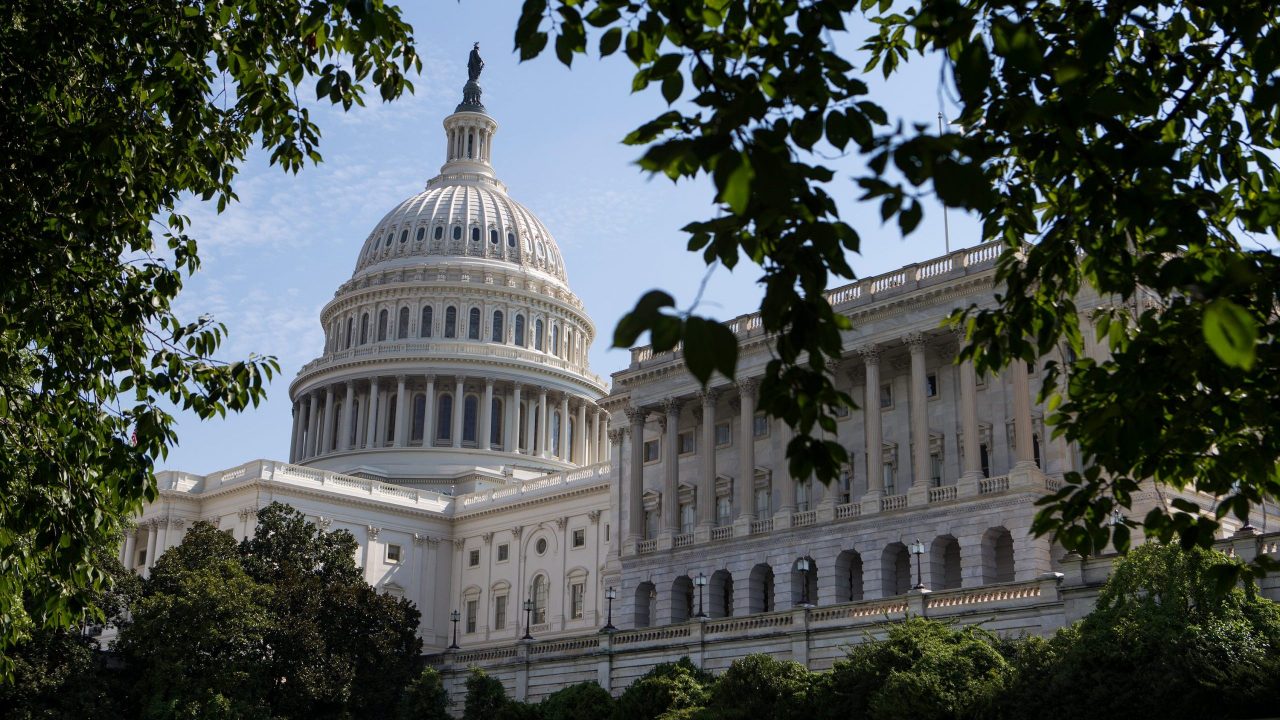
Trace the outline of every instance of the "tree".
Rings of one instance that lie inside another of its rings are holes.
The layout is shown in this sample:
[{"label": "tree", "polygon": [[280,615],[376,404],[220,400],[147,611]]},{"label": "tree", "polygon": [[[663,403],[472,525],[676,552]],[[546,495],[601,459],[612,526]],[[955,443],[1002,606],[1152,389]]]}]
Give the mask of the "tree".
[{"label": "tree", "polygon": [[450,720],[451,716],[448,712],[450,701],[439,673],[433,668],[425,668],[406,688],[397,707],[395,716],[396,720]]},{"label": "tree", "polygon": [[411,88],[403,73],[420,69],[409,26],[383,1],[303,0],[143,0],[123,5],[109,0],[16,1],[0,8],[0,216],[0,264],[9,279],[0,288],[0,512],[0,661],[12,643],[38,627],[72,626],[87,611],[103,619],[87,602],[107,576],[92,560],[92,547],[113,536],[156,493],[152,467],[176,439],[168,403],[206,418],[256,405],[277,363],[261,356],[230,363],[215,358],[225,329],[208,317],[180,318],[172,307],[184,278],[199,267],[197,244],[175,207],[184,196],[217,202],[220,209],[235,199],[233,180],[252,143],[271,150],[271,161],[294,173],[308,160],[319,163],[319,130],[298,95],[314,79],[316,96],[350,109],[374,86],[385,101]]},{"label": "tree", "polygon": [[478,668],[473,667],[465,682],[466,690],[464,705],[463,720],[489,720],[496,717],[510,701],[507,697],[501,681],[488,675]]},{"label": "tree", "polygon": [[[526,0],[514,39],[523,59],[538,56],[554,34],[556,56],[566,65],[588,49],[588,28],[597,28],[600,56],[622,50],[636,67],[635,90],[657,85],[672,108],[637,128],[624,141],[645,147],[639,166],[675,180],[706,174],[719,192],[713,218],[688,223],[689,249],[731,269],[744,258],[762,269],[761,321],[776,350],[759,389],[760,407],[798,430],[787,451],[792,475],[834,479],[848,456],[815,429],[834,434],[836,408],[853,400],[833,386],[829,370],[850,320],[833,312],[823,293],[832,278],[853,278],[844,254],[861,250],[860,233],[839,217],[833,195],[857,192],[906,234],[918,227],[927,195],[979,217],[984,240],[1004,243],[995,276],[1002,287],[995,310],[964,309],[954,317],[981,372],[1069,348],[1070,362],[1051,362],[1042,390],[1055,432],[1077,442],[1092,466],[1048,500],[1033,528],[1084,554],[1128,546],[1131,528],[1141,525],[1146,536],[1208,546],[1222,517],[1280,498],[1280,433],[1272,407],[1280,393],[1276,338],[1280,258],[1257,240],[1275,241],[1280,215],[1280,176],[1273,157],[1280,131],[1280,22],[1271,2],[1128,0],[1016,3],[999,0],[923,0],[898,13],[890,0],[799,2],[792,0]],[[618,324],[613,343],[627,347],[647,331],[657,352],[683,342],[683,361],[704,384],[716,371],[733,378],[737,344],[728,329],[652,290]],[[941,61],[961,133],[892,121],[858,74],[879,71],[888,77],[916,57]],[[1209,513],[1183,500],[1112,526],[1107,521],[1147,477],[1173,488],[1193,488],[1221,498]],[[876,30],[857,51],[842,52],[826,39],[847,29],[860,13]],[[866,162],[851,186],[840,184],[824,157],[842,152]],[[1084,358],[1084,332],[1095,332],[1110,350],[1105,360]],[[1100,313],[1075,303],[1086,288],[1117,302]]]},{"label": "tree", "polygon": [[546,720],[598,720],[611,717],[614,710],[614,701],[610,693],[593,682],[584,682],[566,687],[551,694],[539,704],[542,717]]},{"label": "tree", "polygon": [[819,676],[809,671],[805,666],[793,661],[780,661],[763,654],[753,654],[734,661],[726,672],[717,679],[706,709],[696,715],[699,720],[790,720],[797,717],[813,717],[818,709],[812,701]]},{"label": "tree", "polygon": [[614,716],[616,720],[644,720],[661,717],[669,713],[673,715],[707,706],[715,680],[713,676],[695,665],[686,656],[674,663],[661,663],[639,678],[626,688],[618,699]]}]

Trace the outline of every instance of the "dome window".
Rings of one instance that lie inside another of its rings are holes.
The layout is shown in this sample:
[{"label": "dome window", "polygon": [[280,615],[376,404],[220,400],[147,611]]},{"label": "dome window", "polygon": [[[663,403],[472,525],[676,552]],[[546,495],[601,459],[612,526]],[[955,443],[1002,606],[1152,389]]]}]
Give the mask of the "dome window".
[{"label": "dome window", "polygon": [[445,317],[444,337],[449,338],[456,338],[457,311],[455,307],[451,306],[446,308]]},{"label": "dome window", "polygon": [[509,232],[507,235],[507,243],[510,248],[515,248],[516,244],[516,237],[514,233]]},{"label": "dome window", "polygon": [[497,245],[499,242],[499,234],[497,229],[490,229],[490,240],[491,244]]},{"label": "dome window", "polygon": [[538,259],[542,259],[544,255],[544,251],[543,244],[539,241],[536,245],[536,252]]},{"label": "dome window", "polygon": [[462,230],[461,226],[454,226],[452,234],[452,238],[455,240],[460,240],[462,236]]},{"label": "dome window", "polygon": [[514,322],[514,342],[516,346],[525,347],[525,319],[523,315],[516,315]]},{"label": "dome window", "polygon": [[433,238],[436,240],[441,240],[443,236],[443,226],[437,226],[434,230]]},{"label": "dome window", "polygon": [[385,244],[386,247],[390,247],[393,241],[394,233],[389,233],[386,239]]},{"label": "dome window", "polygon": [[432,306],[428,305],[423,307],[421,313],[421,317],[419,329],[420,337],[432,337],[433,310]]},{"label": "dome window", "polygon": [[470,234],[472,242],[479,242],[481,234],[479,227],[473,227]]},{"label": "dome window", "polygon": [[493,314],[492,329],[492,342],[502,343],[505,337],[504,318],[504,313],[500,310],[495,310]]},{"label": "dome window", "polygon": [[421,227],[417,229],[416,237],[416,241],[420,242],[424,239],[426,230]]},{"label": "dome window", "polygon": [[452,411],[453,399],[452,394],[445,393],[441,395],[437,403],[436,436],[436,441],[450,441],[452,438]]},{"label": "dome window", "polygon": [[382,309],[379,313],[377,331],[377,341],[381,342],[387,340],[388,318],[388,313],[386,309]]},{"label": "dome window", "polygon": [[406,229],[402,231],[400,238],[400,243],[405,243],[408,239],[408,230]]},{"label": "dome window", "polygon": [[542,319],[537,319],[534,324],[534,346],[537,351],[543,351],[544,325]]},{"label": "dome window", "polygon": [[468,339],[475,340],[479,340],[481,336],[481,313],[479,309],[474,307],[470,309],[468,317]]}]

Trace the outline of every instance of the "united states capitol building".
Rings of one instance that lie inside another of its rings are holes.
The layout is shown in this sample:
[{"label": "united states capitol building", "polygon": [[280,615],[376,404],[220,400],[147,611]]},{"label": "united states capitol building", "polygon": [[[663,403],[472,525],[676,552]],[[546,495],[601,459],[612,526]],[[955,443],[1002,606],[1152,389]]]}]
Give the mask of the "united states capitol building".
[{"label": "united states capitol building", "polygon": [[[355,251],[355,270],[320,313],[326,343],[290,384],[294,423],[286,459],[253,460],[210,475],[160,472],[159,491],[121,547],[125,564],[142,573],[196,521],[208,521],[240,538],[252,533],[257,510],[274,500],[290,504],[325,530],[352,533],[368,583],[418,606],[425,650],[454,686],[467,665],[485,666],[518,698],[536,699],[572,681],[594,680],[616,693],[654,663],[687,655],[714,670],[749,652],[769,652],[823,669],[876,625],[911,613],[974,622],[1012,633],[1047,633],[1086,613],[1109,566],[1106,558],[1082,560],[1029,533],[1038,498],[1059,489],[1064,473],[1082,467],[1078,449],[1048,433],[1036,392],[1048,358],[987,376],[956,360],[960,340],[940,323],[954,307],[994,306],[996,245],[975,246],[829,291],[832,307],[852,320],[835,382],[862,406],[840,418],[835,438],[851,453],[848,469],[832,486],[787,475],[785,453],[791,430],[756,410],[757,380],[772,355],[756,314],[729,321],[741,347],[738,375],[703,387],[685,370],[680,353],[633,348],[629,365],[606,381],[587,366],[597,327],[573,291],[554,235],[531,211],[511,198],[494,171],[496,120],[484,109],[474,71],[457,111],[443,120],[445,163],[423,191],[394,205]],[[1222,541],[1242,554],[1275,551],[1275,540],[1237,534]],[[1172,495],[1137,497],[1135,515]]]}]

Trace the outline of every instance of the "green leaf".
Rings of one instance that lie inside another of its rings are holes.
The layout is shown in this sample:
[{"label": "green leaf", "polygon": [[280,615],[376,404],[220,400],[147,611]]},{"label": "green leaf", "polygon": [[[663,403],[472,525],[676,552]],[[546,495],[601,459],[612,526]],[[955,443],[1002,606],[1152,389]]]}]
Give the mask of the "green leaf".
[{"label": "green leaf", "polygon": [[752,182],[755,176],[750,160],[747,156],[741,154],[739,163],[729,174],[725,182],[718,199],[729,206],[734,213],[741,214],[746,211],[750,199]]},{"label": "green leaf", "polygon": [[605,57],[614,53],[618,48],[622,39],[622,27],[612,27],[601,36],[599,44],[600,57]]},{"label": "green leaf", "polygon": [[1229,366],[1241,368],[1247,371],[1252,369],[1256,358],[1257,321],[1247,310],[1224,298],[1217,298],[1205,308],[1202,328],[1204,339],[1220,360]]}]

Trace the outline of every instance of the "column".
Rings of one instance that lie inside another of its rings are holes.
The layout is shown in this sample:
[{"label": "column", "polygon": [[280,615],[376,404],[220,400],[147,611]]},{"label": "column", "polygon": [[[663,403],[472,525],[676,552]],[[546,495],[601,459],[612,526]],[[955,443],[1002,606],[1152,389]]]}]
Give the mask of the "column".
[{"label": "column", "polygon": [[375,447],[377,442],[377,420],[379,412],[379,378],[375,377],[370,380],[370,387],[367,411],[367,427],[365,441],[365,446],[369,448]]},{"label": "column", "polygon": [[463,434],[463,408],[465,403],[464,392],[464,379],[461,377],[456,377],[453,403],[452,434],[452,446],[455,448],[460,448]]},{"label": "column", "polygon": [[136,548],[137,532],[136,528],[126,529],[124,547],[124,565],[126,569],[132,571],[136,563]]},{"label": "column", "polygon": [[880,380],[879,375],[879,351],[874,345],[860,351],[865,364],[866,380],[864,399],[865,454],[866,458],[868,490],[866,497],[873,500],[881,497],[884,493],[882,421],[879,399]]},{"label": "column", "polygon": [[928,490],[930,468],[929,451],[928,414],[926,392],[925,345],[926,339],[922,333],[910,333],[904,339],[904,343],[908,345],[910,357],[910,381],[909,396],[912,449],[912,479],[911,488],[918,492]]},{"label": "column", "polygon": [[407,445],[407,429],[406,420],[410,413],[408,406],[406,384],[406,376],[400,374],[397,378],[397,388],[395,421],[393,429],[394,446],[399,448]]},{"label": "column", "polygon": [[152,520],[148,525],[148,535],[147,550],[145,559],[144,568],[148,571],[155,564],[158,530],[158,521]]},{"label": "column", "polygon": [[520,418],[521,384],[513,383],[508,415],[509,421],[507,425],[508,430],[504,439],[504,451],[511,453],[519,453]]},{"label": "column", "polygon": [[586,413],[586,399],[580,399],[578,403],[574,445],[575,451],[570,459],[571,462],[575,462],[580,465],[589,465],[588,452]]},{"label": "column", "polygon": [[747,378],[737,383],[740,404],[739,417],[739,448],[738,453],[739,463],[736,489],[739,521],[747,524],[749,531],[749,523],[754,520],[756,514],[755,501],[755,454],[754,421],[756,397],[758,382],[752,378]]},{"label": "column", "polygon": [[568,393],[561,393],[561,400],[559,436],[559,445],[560,451],[558,454],[559,459],[566,461],[570,460],[569,436],[568,429],[569,424],[568,397]]},{"label": "column", "polygon": [[679,533],[679,511],[678,488],[679,484],[678,463],[678,447],[679,417],[681,401],[675,398],[669,398],[663,403],[665,424],[662,442],[664,481],[664,488],[661,507],[664,534],[673,535]]},{"label": "column", "polygon": [[716,457],[715,436],[717,391],[709,388],[700,393],[702,416],[702,432],[700,453],[701,459],[701,475],[697,489],[697,524],[700,534],[705,532],[709,538],[710,530],[716,523],[715,509]]},{"label": "column", "polygon": [[343,410],[339,429],[340,437],[336,448],[345,451],[351,449],[351,420],[353,412],[355,399],[354,392],[354,383],[349,380],[346,384],[345,399],[343,405]]},{"label": "column", "polygon": [[1015,357],[1010,366],[1012,377],[1012,390],[1014,397],[1015,447],[1015,468],[1027,468],[1034,467],[1034,454],[1032,438],[1033,433],[1031,415],[1029,381],[1026,361]]},{"label": "column", "polygon": [[319,398],[313,391],[310,396],[308,419],[308,431],[305,446],[304,456],[309,458],[315,455],[317,447],[316,440],[319,433],[318,423],[319,405]]},{"label": "column", "polygon": [[603,449],[605,445],[604,438],[602,435],[603,425],[602,420],[603,410],[597,406],[593,415],[592,428],[592,439],[591,443],[590,454],[585,456],[585,464],[593,464],[603,462]]},{"label": "column", "polygon": [[292,405],[292,426],[291,441],[289,451],[289,462],[293,463],[297,461],[298,449],[300,434],[301,410],[301,406],[298,401],[294,401]]},{"label": "column", "polygon": [[435,375],[426,375],[426,388],[424,418],[424,428],[423,447],[430,447],[434,444],[435,434],[434,423],[436,418],[435,397]]},{"label": "column", "polygon": [[[780,515],[786,519],[775,518],[775,529],[790,527],[790,516],[797,509],[797,492],[796,487],[798,479],[791,476],[788,460],[783,459],[783,473],[775,473],[775,479],[781,476],[780,506],[774,516]],[[795,430],[782,423],[781,432],[785,441],[782,447],[787,448],[795,435]]]},{"label": "column", "polygon": [[538,405],[531,395],[525,415],[525,429],[526,445],[525,454],[532,456],[537,456],[538,439],[535,434],[535,418],[540,411]]},{"label": "column", "polygon": [[962,481],[976,481],[982,478],[980,442],[976,401],[976,374],[972,359],[965,359],[960,363],[959,371],[961,426],[963,437],[963,460]]},{"label": "column", "polygon": [[160,555],[164,553],[167,548],[168,542],[168,537],[169,519],[161,519],[155,521],[158,532],[158,537],[155,546],[156,559]]},{"label": "column", "polygon": [[538,442],[537,457],[549,457],[549,415],[547,403],[548,388],[544,386],[539,388],[539,415]]},{"label": "column", "polygon": [[494,383],[493,378],[486,378],[483,404],[480,415],[481,419],[480,421],[481,425],[479,429],[480,448],[484,450],[488,450],[491,444],[492,406]]},{"label": "column", "polygon": [[319,440],[317,454],[323,454],[330,451],[333,434],[334,423],[333,419],[334,407],[334,395],[332,386],[326,386],[325,391],[325,407],[323,419],[323,431]]},{"label": "column", "polygon": [[630,422],[630,431],[631,452],[629,472],[629,495],[627,501],[626,530],[627,544],[633,545],[644,539],[643,480],[643,461],[644,427],[647,413],[644,409],[628,407],[624,410]]}]

